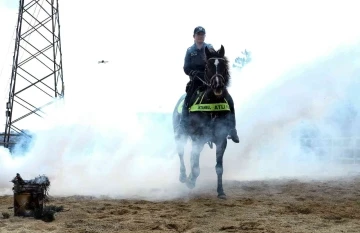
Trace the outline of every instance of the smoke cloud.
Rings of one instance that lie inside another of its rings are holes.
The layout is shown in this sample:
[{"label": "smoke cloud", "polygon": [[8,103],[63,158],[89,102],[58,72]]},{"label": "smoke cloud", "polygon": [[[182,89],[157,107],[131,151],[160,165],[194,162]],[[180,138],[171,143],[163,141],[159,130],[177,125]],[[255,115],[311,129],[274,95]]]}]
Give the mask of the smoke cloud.
[{"label": "smoke cloud", "polygon": [[[230,91],[235,103],[240,144],[234,144],[230,140],[224,158],[224,179],[244,180],[278,178],[324,178],[350,175],[360,170],[340,161],[345,151],[358,151],[360,142],[356,140],[360,127],[358,116],[360,103],[358,98],[360,67],[360,51],[356,44],[360,38],[353,28],[356,12],[351,11],[333,24],[332,13],[347,10],[348,6],[340,6],[330,3],[328,11],[323,11],[323,17],[318,17],[316,11],[320,6],[312,5],[305,20],[299,21],[296,13],[299,9],[284,5],[286,12],[279,12],[275,6],[269,6],[269,12],[258,12],[256,6],[244,4],[242,12],[248,23],[239,26],[237,22],[237,10],[226,8],[229,12],[227,24],[219,24],[219,18],[206,17],[199,21],[190,20],[167,27],[162,19],[184,19],[183,15],[172,8],[188,9],[186,2],[178,6],[163,5],[169,11],[151,10],[151,18],[149,12],[134,11],[135,5],[108,8],[108,1],[102,5],[89,2],[88,11],[73,25],[81,4],[61,2],[61,19],[65,88],[65,99],[49,109],[47,119],[31,125],[34,138],[28,150],[24,151],[19,148],[12,155],[4,148],[0,147],[0,194],[10,193],[12,185],[9,181],[19,172],[25,180],[41,174],[47,175],[51,182],[50,195],[104,195],[126,198],[168,199],[187,196],[191,192],[199,192],[204,188],[216,189],[215,150],[205,146],[200,158],[200,175],[195,189],[191,191],[178,181],[180,165],[173,138],[171,114],[176,102],[184,92],[187,78],[181,69],[186,49],[192,44],[192,29],[200,24],[206,28],[208,35],[207,40],[218,49],[222,43],[231,63],[245,47],[253,53],[253,61],[240,71],[232,68],[232,83]],[[349,136],[356,142],[345,147],[334,146]],[[185,161],[189,172],[191,145],[187,144]],[[241,35],[229,39],[229,31],[240,30]],[[260,15],[269,19],[265,26],[259,22]],[[84,34],[94,31],[88,40],[84,43]],[[328,139],[334,140],[330,144],[318,145]],[[105,64],[96,64],[101,59],[110,60]],[[134,20],[139,16],[148,19],[140,22]],[[94,19],[90,17],[95,11],[100,15]],[[316,34],[316,27],[324,31],[320,34]],[[126,11],[137,13],[124,16]],[[293,26],[284,26],[285,21]]]}]

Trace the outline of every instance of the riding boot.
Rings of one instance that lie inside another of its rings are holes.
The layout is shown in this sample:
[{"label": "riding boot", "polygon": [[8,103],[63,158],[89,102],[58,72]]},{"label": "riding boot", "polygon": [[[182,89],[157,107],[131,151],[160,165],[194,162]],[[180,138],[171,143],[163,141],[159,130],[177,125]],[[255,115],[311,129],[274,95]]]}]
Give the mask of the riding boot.
[{"label": "riding boot", "polygon": [[[229,131],[229,135],[231,138],[233,142],[238,143],[239,143],[239,138],[237,134],[237,131],[235,127],[231,127],[231,130]],[[235,114],[231,114],[231,119],[230,119],[233,123],[234,124],[236,123]]]},{"label": "riding boot", "polygon": [[229,93],[227,97],[227,98],[230,109],[230,115],[228,119],[229,119],[229,129],[230,127],[229,135],[234,143],[239,143],[239,138],[237,134],[236,125],[236,119],[235,114],[234,103],[232,98]]}]

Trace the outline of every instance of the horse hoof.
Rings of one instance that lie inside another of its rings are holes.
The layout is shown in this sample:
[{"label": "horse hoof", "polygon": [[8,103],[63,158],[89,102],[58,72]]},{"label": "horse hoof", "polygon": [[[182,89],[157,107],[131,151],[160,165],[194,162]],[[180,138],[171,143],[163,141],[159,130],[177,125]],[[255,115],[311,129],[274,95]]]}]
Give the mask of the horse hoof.
[{"label": "horse hoof", "polygon": [[227,198],[225,194],[219,194],[218,197],[220,199],[226,200]]},{"label": "horse hoof", "polygon": [[181,183],[185,183],[187,178],[185,174],[180,174],[179,179],[179,180]]},{"label": "horse hoof", "polygon": [[189,189],[193,189],[195,187],[195,183],[188,180],[186,181],[186,185]]}]

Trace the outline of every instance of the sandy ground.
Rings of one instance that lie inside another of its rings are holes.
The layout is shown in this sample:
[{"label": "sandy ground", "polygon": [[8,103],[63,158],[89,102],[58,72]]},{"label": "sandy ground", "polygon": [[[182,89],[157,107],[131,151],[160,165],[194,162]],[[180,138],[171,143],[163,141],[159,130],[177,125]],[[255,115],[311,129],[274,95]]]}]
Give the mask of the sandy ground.
[{"label": "sandy ground", "polygon": [[224,181],[224,187],[228,196],[228,200],[220,200],[216,198],[216,189],[192,190],[186,198],[169,201],[120,200],[79,196],[59,197],[54,197],[50,199],[49,205],[63,205],[66,211],[57,213],[54,221],[49,223],[31,218],[14,217],[11,208],[13,200],[12,196],[0,196],[0,212],[6,212],[11,214],[9,219],[3,219],[0,215],[0,232],[132,232],[257,232],[261,233],[300,232],[360,232],[360,177],[333,180],[319,181],[277,180],[244,182],[234,181]]}]

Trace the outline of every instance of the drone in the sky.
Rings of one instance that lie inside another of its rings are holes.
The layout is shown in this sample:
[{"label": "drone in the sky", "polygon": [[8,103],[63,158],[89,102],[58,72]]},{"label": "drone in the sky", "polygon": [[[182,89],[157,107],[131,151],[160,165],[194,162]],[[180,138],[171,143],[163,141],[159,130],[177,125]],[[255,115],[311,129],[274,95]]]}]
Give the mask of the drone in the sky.
[{"label": "drone in the sky", "polygon": [[108,63],[108,61],[102,60],[97,62],[99,63],[97,64],[104,63]]}]

